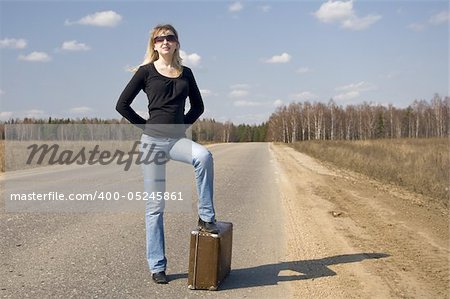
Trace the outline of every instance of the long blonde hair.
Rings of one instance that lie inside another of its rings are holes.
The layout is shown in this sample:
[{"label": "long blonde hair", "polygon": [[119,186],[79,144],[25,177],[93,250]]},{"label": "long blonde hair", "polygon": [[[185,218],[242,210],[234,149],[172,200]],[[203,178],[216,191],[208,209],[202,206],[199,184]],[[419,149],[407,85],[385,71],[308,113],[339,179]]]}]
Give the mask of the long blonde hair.
[{"label": "long blonde hair", "polygon": [[168,31],[172,31],[176,38],[178,44],[173,55],[172,60],[172,66],[176,68],[178,71],[182,71],[182,59],[180,55],[180,45],[177,31],[172,25],[168,24],[161,24],[154,27],[150,34],[146,52],[144,58],[143,62],[139,65],[131,69],[134,72],[136,72],[140,66],[156,61],[159,57],[159,53],[154,49],[154,38],[160,34]]}]

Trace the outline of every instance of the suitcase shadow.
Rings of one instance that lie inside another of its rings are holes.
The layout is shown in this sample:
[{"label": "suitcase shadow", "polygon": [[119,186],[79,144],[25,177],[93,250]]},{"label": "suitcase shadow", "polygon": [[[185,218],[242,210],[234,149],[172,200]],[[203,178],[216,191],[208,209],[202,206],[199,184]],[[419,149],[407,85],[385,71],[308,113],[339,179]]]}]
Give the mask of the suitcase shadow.
[{"label": "suitcase shadow", "polygon": [[[361,253],[359,254],[351,254],[341,255],[311,260],[284,262],[273,264],[262,265],[250,268],[236,269],[232,269],[230,274],[220,286],[219,289],[220,290],[255,287],[260,286],[276,285],[280,282],[286,281],[303,280],[337,275],[337,273],[327,267],[331,265],[358,262],[368,259],[377,259],[389,257],[389,254],[379,253]],[[280,273],[286,271],[286,274]]]}]

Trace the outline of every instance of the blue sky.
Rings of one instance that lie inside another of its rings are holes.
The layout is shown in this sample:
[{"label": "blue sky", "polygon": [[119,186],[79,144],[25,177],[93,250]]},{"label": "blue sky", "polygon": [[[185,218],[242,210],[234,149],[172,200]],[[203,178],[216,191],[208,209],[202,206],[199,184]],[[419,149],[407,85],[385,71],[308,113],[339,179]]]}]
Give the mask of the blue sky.
[{"label": "blue sky", "polygon": [[[405,107],[417,99],[430,100],[436,92],[443,96],[449,95],[449,5],[447,1],[355,1],[78,1],[0,1],[0,46],[1,60],[0,83],[0,121],[15,117],[81,117],[120,118],[114,108],[118,97],[132,75],[126,68],[142,63],[150,29],[158,23],[172,23],[179,32],[185,64],[192,68],[204,99],[206,110],[202,117],[212,117],[219,121],[254,124],[264,122],[279,105],[300,101],[318,101],[327,103],[331,97],[340,105],[357,104],[363,101]],[[141,93],[132,105],[143,117],[147,117],[145,94]]]}]

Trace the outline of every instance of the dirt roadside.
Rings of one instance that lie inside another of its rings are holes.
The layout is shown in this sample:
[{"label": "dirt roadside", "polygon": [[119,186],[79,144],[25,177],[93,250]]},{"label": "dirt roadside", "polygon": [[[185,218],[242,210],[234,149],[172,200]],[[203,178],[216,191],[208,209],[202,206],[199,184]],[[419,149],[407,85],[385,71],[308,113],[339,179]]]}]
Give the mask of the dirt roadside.
[{"label": "dirt roadside", "polygon": [[385,185],[360,175],[325,165],[284,145],[269,144],[278,170],[279,184],[283,201],[289,252],[290,270],[280,273],[294,290],[297,298],[449,298],[449,214],[447,209],[435,201],[391,186]]}]

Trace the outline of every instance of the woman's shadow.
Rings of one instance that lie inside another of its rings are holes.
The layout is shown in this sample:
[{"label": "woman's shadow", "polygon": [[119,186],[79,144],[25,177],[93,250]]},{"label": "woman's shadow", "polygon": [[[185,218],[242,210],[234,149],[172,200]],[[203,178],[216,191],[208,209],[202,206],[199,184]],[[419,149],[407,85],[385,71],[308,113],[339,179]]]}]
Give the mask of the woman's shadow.
[{"label": "woman's shadow", "polygon": [[[378,259],[391,256],[383,253],[360,253],[358,254],[351,254],[341,255],[319,259],[299,261],[283,262],[273,264],[269,264],[248,268],[236,269],[232,269],[229,275],[220,286],[220,290],[255,287],[259,286],[276,285],[280,282],[285,281],[304,280],[337,275],[337,273],[327,267],[331,265],[358,262],[368,259]],[[171,275],[168,279],[173,280],[183,278],[187,278],[187,274],[179,274]],[[283,271],[292,271],[287,275],[278,275]]]}]

